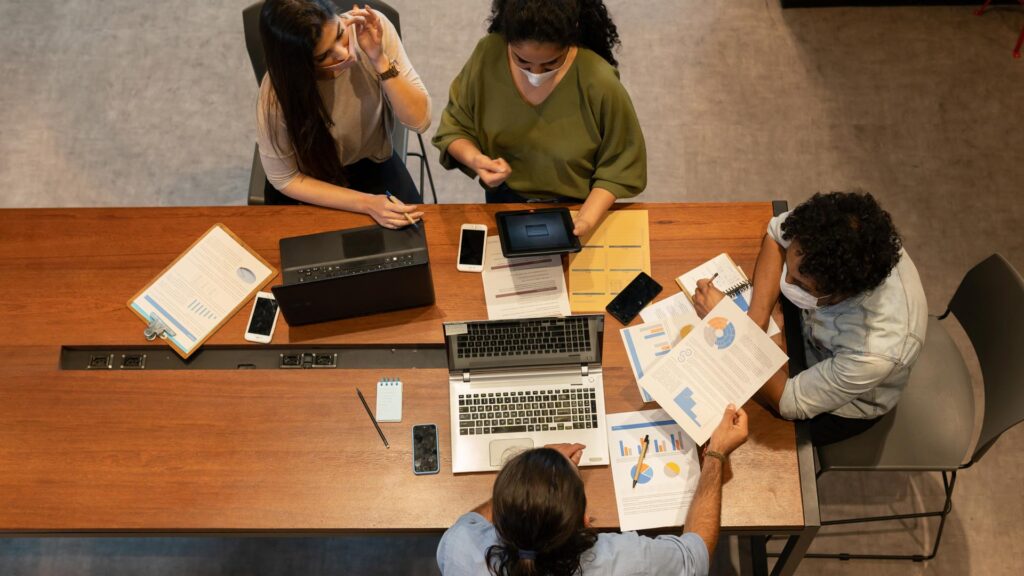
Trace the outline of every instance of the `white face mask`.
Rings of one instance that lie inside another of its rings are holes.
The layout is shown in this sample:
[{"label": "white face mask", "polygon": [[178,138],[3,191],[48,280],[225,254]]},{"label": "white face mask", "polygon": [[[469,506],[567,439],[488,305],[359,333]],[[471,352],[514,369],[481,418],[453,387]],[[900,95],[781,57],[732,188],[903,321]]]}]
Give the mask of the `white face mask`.
[{"label": "white face mask", "polygon": [[355,24],[348,26],[348,49],[349,54],[346,59],[331,66],[327,67],[321,67],[317,70],[321,76],[327,78],[336,78],[343,71],[355,65],[358,59],[356,49],[356,35]]},{"label": "white face mask", "polygon": [[528,70],[520,68],[520,70],[525,76],[528,82],[535,87],[539,87],[548,80],[556,75],[561,68],[560,66],[558,69],[551,70],[540,74],[533,73]]},{"label": "white face mask", "polygon": [[805,310],[815,310],[819,308],[818,302],[819,298],[807,292],[803,289],[795,285],[789,283],[785,280],[788,274],[787,264],[784,263],[782,274],[780,278],[780,288],[782,293],[796,306]]}]

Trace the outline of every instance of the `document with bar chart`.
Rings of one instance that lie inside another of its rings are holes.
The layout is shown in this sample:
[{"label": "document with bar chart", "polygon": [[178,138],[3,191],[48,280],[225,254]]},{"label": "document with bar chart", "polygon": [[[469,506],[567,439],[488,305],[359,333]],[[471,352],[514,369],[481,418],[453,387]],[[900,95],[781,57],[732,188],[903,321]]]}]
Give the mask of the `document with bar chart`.
[{"label": "document with bar chart", "polygon": [[[675,526],[681,526],[696,489],[700,473],[696,447],[670,415],[662,409],[607,415],[609,450],[620,527],[623,531]],[[632,487],[644,436],[648,436],[650,444],[641,466],[637,485]]]},{"label": "document with bar chart", "polygon": [[690,439],[699,444],[706,442],[721,419],[728,404],[743,405],[787,360],[786,354],[730,299],[724,298],[695,328],[645,373],[639,384],[686,432]]}]

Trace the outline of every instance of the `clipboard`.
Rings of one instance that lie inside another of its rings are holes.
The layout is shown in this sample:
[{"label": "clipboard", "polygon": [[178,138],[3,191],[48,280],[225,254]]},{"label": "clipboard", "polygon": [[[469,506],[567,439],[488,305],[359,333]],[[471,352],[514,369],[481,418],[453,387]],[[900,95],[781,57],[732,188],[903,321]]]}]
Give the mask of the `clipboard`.
[{"label": "clipboard", "polygon": [[127,302],[128,308],[148,325],[143,333],[147,340],[164,339],[182,358],[187,359],[277,275],[277,270],[220,222],[210,228]]}]

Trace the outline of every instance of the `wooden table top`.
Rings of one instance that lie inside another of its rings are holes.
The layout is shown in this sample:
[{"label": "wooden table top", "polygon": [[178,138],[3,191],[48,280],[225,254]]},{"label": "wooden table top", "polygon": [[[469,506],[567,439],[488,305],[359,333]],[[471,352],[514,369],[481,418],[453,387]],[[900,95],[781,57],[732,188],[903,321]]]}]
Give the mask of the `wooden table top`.
[{"label": "wooden table top", "polygon": [[[156,531],[179,532],[442,530],[489,497],[494,474],[452,475],[446,370],[211,371],[61,371],[58,364],[61,345],[144,345],[141,322],[124,303],[214,223],[223,223],[277,268],[279,238],[371,224],[365,216],[316,208],[291,206],[162,208],[0,210],[0,277],[5,285],[0,340],[0,532]],[[272,343],[443,343],[441,322],[486,318],[482,284],[478,274],[456,272],[455,261],[461,223],[494,223],[495,205],[427,205],[425,220],[437,300],[435,306],[289,329],[281,318]],[[749,402],[751,439],[732,456],[731,473],[724,487],[722,523],[725,530],[796,529],[804,524],[793,426]],[[750,273],[772,208],[769,203],[630,204],[617,209],[649,209],[653,277],[664,286],[666,297],[677,290],[674,277],[724,251]],[[614,319],[606,319],[604,371],[607,411],[618,412],[643,409]],[[384,375],[401,377],[405,385],[403,423],[381,424],[392,446],[384,450],[353,389],[360,385],[372,405],[375,380]],[[411,428],[414,423],[437,423],[442,457],[441,474],[419,477],[411,473]],[[609,467],[583,469],[596,526],[613,529],[618,522]],[[247,306],[209,340],[209,344],[243,344]]]}]

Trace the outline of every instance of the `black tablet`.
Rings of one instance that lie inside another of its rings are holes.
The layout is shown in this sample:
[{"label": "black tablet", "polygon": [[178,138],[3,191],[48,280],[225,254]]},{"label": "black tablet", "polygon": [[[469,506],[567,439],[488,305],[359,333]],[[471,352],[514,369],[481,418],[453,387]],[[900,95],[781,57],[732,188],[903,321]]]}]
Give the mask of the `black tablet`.
[{"label": "black tablet", "polygon": [[573,233],[574,225],[568,208],[550,208],[544,209],[496,212],[495,217],[503,255],[508,258],[517,257],[580,252],[581,248],[579,240]]}]

